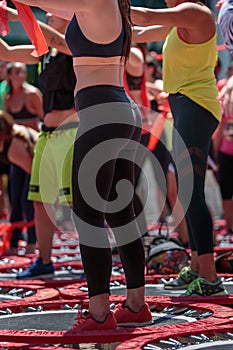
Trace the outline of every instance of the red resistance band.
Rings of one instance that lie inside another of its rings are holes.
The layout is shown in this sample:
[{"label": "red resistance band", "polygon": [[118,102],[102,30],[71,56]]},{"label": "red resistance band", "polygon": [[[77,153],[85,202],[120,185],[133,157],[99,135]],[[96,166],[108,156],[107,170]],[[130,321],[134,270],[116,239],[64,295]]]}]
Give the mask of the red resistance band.
[{"label": "red resistance band", "polygon": [[[32,53],[33,56],[38,57],[48,52],[48,47],[42,32],[36,19],[31,9],[28,5],[19,3],[19,2],[12,0],[12,1],[16,7],[18,14],[20,20],[31,42],[35,46],[35,50]],[[0,3],[0,34],[4,36],[9,33],[8,20],[6,10],[6,0],[2,0]]]}]

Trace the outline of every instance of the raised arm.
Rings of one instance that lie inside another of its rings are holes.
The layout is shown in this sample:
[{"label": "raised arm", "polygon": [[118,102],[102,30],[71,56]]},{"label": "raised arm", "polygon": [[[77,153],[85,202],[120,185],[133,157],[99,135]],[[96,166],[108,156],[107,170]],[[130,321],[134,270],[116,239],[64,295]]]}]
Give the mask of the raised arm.
[{"label": "raised arm", "polygon": [[61,17],[65,19],[70,20],[74,13],[74,12],[83,11],[88,11],[91,5],[89,0],[70,0],[66,1],[56,0],[17,0],[18,2],[26,4],[30,6],[33,6],[38,7],[46,11],[46,12],[50,12],[57,16]]},{"label": "raised arm", "polygon": [[[131,7],[131,14],[132,22],[137,25],[145,26],[158,25],[163,25],[169,27],[177,26],[178,27],[190,28],[191,29],[202,25],[204,26],[199,28],[205,28],[204,24],[208,17],[212,16],[210,11],[207,7],[203,11],[203,6],[193,3],[183,3],[172,8],[158,9],[152,9],[140,7]],[[195,18],[195,21],[192,19]]]},{"label": "raised arm", "polygon": [[164,41],[171,29],[171,27],[157,26],[153,26],[143,27],[135,26],[133,27],[132,36],[132,41],[135,42],[139,43],[146,42],[160,41]]},{"label": "raised arm", "polygon": [[[48,46],[55,48],[60,52],[65,53],[63,54],[71,55],[71,53],[66,43],[64,34],[61,33],[45,23],[38,20],[37,21],[42,31]],[[11,8],[7,7],[6,10],[7,10],[7,14],[8,20],[13,21],[18,21],[18,15],[17,11]]]},{"label": "raised arm", "polygon": [[0,38],[0,58],[6,61],[17,62],[21,62],[27,64],[36,64],[39,62],[39,58],[31,55],[32,51],[33,51],[34,47],[33,45],[25,45],[9,46],[4,40]]},{"label": "raised arm", "polygon": [[65,35],[59,32],[50,26],[45,23],[41,22],[42,21],[37,21],[42,31],[46,41],[49,47],[56,48],[58,51],[68,55],[72,55],[66,43],[65,36]]}]

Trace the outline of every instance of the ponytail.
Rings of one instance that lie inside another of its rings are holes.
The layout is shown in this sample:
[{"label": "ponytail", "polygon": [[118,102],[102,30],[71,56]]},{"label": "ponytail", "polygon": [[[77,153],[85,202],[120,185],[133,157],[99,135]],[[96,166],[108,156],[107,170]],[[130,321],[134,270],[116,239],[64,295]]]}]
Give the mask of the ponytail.
[{"label": "ponytail", "polygon": [[126,61],[128,59],[130,51],[132,35],[132,23],[130,15],[130,0],[118,0],[119,8],[121,13],[123,26],[125,34],[124,44],[123,47],[122,56],[125,60]]}]

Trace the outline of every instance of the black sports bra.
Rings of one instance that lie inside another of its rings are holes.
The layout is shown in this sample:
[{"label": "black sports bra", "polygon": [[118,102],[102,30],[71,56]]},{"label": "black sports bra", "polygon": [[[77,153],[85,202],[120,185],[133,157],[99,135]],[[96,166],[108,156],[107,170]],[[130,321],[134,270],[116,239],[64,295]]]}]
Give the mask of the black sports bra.
[{"label": "black sports bra", "polygon": [[72,53],[73,57],[106,57],[121,56],[124,42],[124,31],[123,26],[121,33],[117,39],[110,43],[104,44],[96,43],[87,39],[83,32],[82,32],[75,14],[74,14],[67,28],[65,36],[67,44],[68,44],[69,48]]},{"label": "black sports bra", "polygon": [[27,109],[24,105],[21,110],[17,112],[13,112],[9,111],[9,112],[13,117],[15,121],[24,120],[28,120],[37,119],[38,117],[37,115],[33,114],[27,110]]}]

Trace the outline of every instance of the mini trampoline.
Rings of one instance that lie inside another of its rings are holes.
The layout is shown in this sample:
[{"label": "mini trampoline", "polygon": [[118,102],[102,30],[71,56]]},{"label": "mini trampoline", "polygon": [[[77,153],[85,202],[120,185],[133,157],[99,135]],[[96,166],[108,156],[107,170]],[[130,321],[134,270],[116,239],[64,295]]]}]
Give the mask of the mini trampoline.
[{"label": "mini trampoline", "polygon": [[[11,314],[15,307],[18,307],[23,305],[27,305],[34,302],[41,302],[49,300],[54,300],[58,299],[60,295],[58,290],[51,288],[44,288],[38,285],[25,285],[20,283],[12,283],[12,285],[9,281],[5,283],[0,281],[0,314],[2,315]],[[17,282],[19,281],[14,281]]]},{"label": "mini trampoline", "polygon": [[[176,297],[179,299],[191,301],[206,302],[207,298],[205,297],[185,297],[181,295],[186,291],[184,290],[168,290],[164,289],[164,284],[158,283],[147,283],[145,286],[145,296],[158,296],[174,298]],[[88,290],[87,285],[85,281],[81,283],[71,284],[66,286],[60,291],[61,295],[64,299],[73,299],[82,297],[87,299],[88,295]],[[224,285],[227,290],[229,294],[227,295],[211,297],[208,297],[208,301],[211,302],[223,305],[229,305],[233,304],[233,281],[228,279],[227,281],[224,281]],[[126,288],[125,283],[123,278],[119,278],[114,280],[114,276],[112,276],[110,286],[111,294],[116,295],[126,295]],[[149,278],[149,281],[153,282],[153,278]]]},{"label": "mini trampoline", "polygon": [[213,326],[213,328],[209,330],[205,330],[205,329],[201,332],[195,330],[185,333],[179,332],[175,334],[164,332],[167,334],[157,333],[157,332],[152,335],[147,335],[140,337],[135,338],[124,342],[118,345],[115,350],[168,350],[174,349],[191,350],[232,350],[233,346],[233,339],[232,326],[223,325],[225,326]]},{"label": "mini trampoline", "polygon": [[[57,300],[41,302],[28,303],[24,305],[12,306],[11,313],[0,316],[0,341],[25,343],[32,344],[44,344],[53,345],[91,343],[113,343],[127,340],[144,335],[150,335],[150,340],[154,334],[170,334],[170,337],[175,334],[179,335],[188,334],[193,331],[201,333],[205,330],[207,332],[218,326],[226,326],[232,329],[233,323],[233,316],[232,309],[220,305],[208,304],[189,303],[185,302],[179,303],[168,302],[158,297],[151,297],[146,299],[150,306],[153,316],[153,323],[150,327],[132,328],[119,328],[115,331],[96,331],[77,333],[67,332],[73,323],[78,311],[88,308],[88,302],[81,300],[73,300],[67,301]],[[112,296],[110,301],[114,304],[123,301],[122,297],[116,297]],[[2,305],[0,310],[3,311],[10,307]]]},{"label": "mini trampoline", "polygon": [[1,273],[5,273],[15,271],[13,270],[18,270],[19,268],[23,268],[27,266],[31,263],[31,259],[27,257],[13,256],[9,256],[11,257],[1,257],[0,260],[0,275],[1,277]]}]

